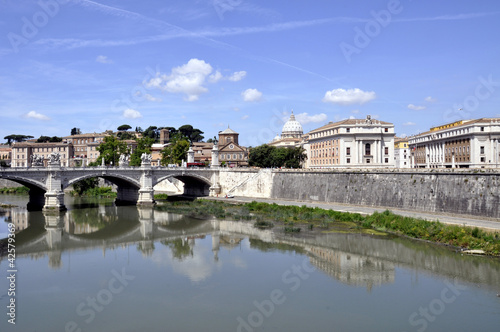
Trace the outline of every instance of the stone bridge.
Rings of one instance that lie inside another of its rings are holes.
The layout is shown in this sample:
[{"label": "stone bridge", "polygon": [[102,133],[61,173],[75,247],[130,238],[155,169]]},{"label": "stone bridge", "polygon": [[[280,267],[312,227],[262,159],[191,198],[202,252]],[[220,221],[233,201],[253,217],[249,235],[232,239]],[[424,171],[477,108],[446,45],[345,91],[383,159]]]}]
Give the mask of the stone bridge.
[{"label": "stone bridge", "polygon": [[10,180],[21,184],[29,188],[29,197],[28,210],[65,210],[64,201],[64,189],[82,180],[93,177],[103,178],[117,186],[117,193],[116,204],[125,204],[150,205],[154,204],[154,192],[153,187],[160,182],[174,178],[184,182],[184,195],[201,196],[215,195],[220,193],[219,176],[219,167],[207,168],[180,168],[152,167],[150,163],[144,161],[140,167],[125,166],[115,167],[77,167],[71,168],[61,167],[59,163],[51,163],[46,167],[41,166],[37,167],[0,169],[0,178]]}]

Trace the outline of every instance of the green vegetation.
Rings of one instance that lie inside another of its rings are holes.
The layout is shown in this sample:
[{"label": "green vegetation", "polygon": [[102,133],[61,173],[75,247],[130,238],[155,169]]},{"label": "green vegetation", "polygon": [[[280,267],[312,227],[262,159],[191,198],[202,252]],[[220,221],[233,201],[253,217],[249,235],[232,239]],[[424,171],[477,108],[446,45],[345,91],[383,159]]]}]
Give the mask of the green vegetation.
[{"label": "green vegetation", "polygon": [[155,194],[154,197],[155,200],[166,200],[168,199],[168,195],[164,193],[160,193],[162,194]]},{"label": "green vegetation", "polygon": [[60,137],[55,136],[51,137],[47,136],[41,136],[37,139],[36,143],[44,143],[48,142],[52,143],[57,142],[62,142],[62,138]]},{"label": "green vegetation", "polygon": [[387,232],[416,239],[425,240],[470,250],[479,249],[490,255],[500,256],[500,233],[486,231],[478,228],[450,225],[414,218],[400,216],[388,211],[381,213],[376,212],[371,215],[364,216],[360,214],[335,211],[304,206],[284,206],[273,204],[254,202],[242,204],[237,204],[199,199],[192,202],[179,202],[169,203],[156,207],[162,210],[186,214],[197,217],[202,216],[214,216],[220,218],[227,217],[236,220],[243,219],[247,220],[254,219],[254,227],[269,227],[276,224],[282,226],[283,231],[287,233],[298,233],[305,229],[311,231],[318,229],[325,233],[333,232],[360,233],[382,236],[387,234]]},{"label": "green vegetation", "polygon": [[23,186],[19,187],[6,187],[0,188],[0,194],[12,194],[27,195],[29,192],[29,188],[25,187],[26,186]]},{"label": "green vegetation", "polygon": [[30,135],[26,135],[10,134],[12,135],[5,136],[4,139],[6,139],[8,145],[11,145],[12,142],[22,142],[27,140],[28,139],[34,138],[34,137]]},{"label": "green vegetation", "polygon": [[140,166],[142,161],[141,162],[141,157],[143,153],[145,153],[150,154],[152,145],[155,142],[153,138],[148,137],[144,137],[137,140],[137,146],[133,153],[132,153],[130,157],[130,161],[129,165],[132,166]]},{"label": "green vegetation", "polygon": [[120,155],[129,153],[126,143],[120,140],[114,136],[106,136],[101,144],[97,148],[100,154],[97,160],[93,165],[101,165],[103,157],[106,165],[117,165],[119,160]]},{"label": "green vegetation", "polygon": [[74,196],[99,197],[102,198],[109,198],[116,197],[116,193],[112,191],[112,187],[98,187],[98,178],[92,177],[93,178],[88,178],[80,181],[74,184],[73,187],[74,190],[70,193]]},{"label": "green vegetation", "polygon": [[295,147],[291,148],[270,146],[266,144],[250,149],[249,160],[249,166],[266,167],[264,168],[275,167],[300,168],[302,163],[307,158],[305,151],[302,147]]},{"label": "green vegetation", "polygon": [[189,149],[190,144],[186,139],[181,139],[172,144],[167,146],[161,151],[162,157],[161,161],[162,165],[175,164],[180,164],[183,160],[187,160],[187,152]]}]

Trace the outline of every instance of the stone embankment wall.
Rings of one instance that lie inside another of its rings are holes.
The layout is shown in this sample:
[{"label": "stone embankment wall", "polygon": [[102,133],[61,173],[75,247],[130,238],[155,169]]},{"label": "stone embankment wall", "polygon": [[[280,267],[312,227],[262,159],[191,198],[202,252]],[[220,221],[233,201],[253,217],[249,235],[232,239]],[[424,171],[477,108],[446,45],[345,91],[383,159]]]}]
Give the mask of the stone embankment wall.
[{"label": "stone embankment wall", "polygon": [[385,171],[354,171],[322,171],[316,172],[306,171],[284,172],[273,172],[272,183],[272,194],[269,198],[343,203],[347,204],[389,207],[429,212],[436,212],[473,215],[495,218],[500,218],[500,172],[493,170],[441,171],[434,170],[416,171],[389,170]]},{"label": "stone embankment wall", "polygon": [[221,171],[219,175],[219,181],[221,188],[221,195],[230,194],[240,196],[266,198],[271,197],[272,191],[273,175],[270,169],[253,170],[253,169],[244,170],[240,169],[236,169],[234,170]]},{"label": "stone embankment wall", "polygon": [[0,179],[0,188],[9,187],[9,188],[16,187],[20,187],[23,185],[16,182],[4,179]]}]

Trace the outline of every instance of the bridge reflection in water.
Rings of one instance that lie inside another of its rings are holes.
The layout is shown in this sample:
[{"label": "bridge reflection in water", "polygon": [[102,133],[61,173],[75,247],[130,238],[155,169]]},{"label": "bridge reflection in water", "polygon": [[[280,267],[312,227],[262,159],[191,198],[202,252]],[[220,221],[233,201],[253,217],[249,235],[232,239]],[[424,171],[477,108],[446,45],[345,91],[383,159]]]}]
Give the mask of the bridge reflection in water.
[{"label": "bridge reflection in water", "polygon": [[178,261],[193,256],[197,240],[211,237],[214,262],[218,262],[220,247],[235,251],[244,239],[248,238],[251,247],[261,250],[283,250],[308,255],[310,264],[329,276],[345,284],[365,287],[370,291],[375,287],[395,281],[395,270],[400,267],[413,270],[416,275],[420,272],[433,274],[452,279],[457,277],[459,281],[486,284],[493,288],[500,285],[500,263],[498,259],[464,256],[439,246],[397,238],[376,237],[367,235],[330,233],[297,237],[287,236],[276,229],[261,230],[246,222],[214,219],[197,219],[148,207],[100,205],[96,208],[76,209],[60,213],[28,212],[15,208],[6,216],[20,230],[16,237],[17,256],[35,259],[48,256],[50,268],[58,269],[62,267],[62,253],[100,247],[104,256],[115,249],[135,246],[146,257],[151,257],[158,242],[172,249],[172,254]]}]

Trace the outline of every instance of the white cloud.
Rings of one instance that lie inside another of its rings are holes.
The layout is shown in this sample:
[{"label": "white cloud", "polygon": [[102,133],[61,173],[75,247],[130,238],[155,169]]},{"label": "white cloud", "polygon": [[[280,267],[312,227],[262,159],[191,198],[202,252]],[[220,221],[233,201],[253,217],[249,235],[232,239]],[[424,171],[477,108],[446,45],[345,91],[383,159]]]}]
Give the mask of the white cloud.
[{"label": "white cloud", "polygon": [[349,119],[355,119],[355,117],[353,116],[349,116]]},{"label": "white cloud", "polygon": [[419,106],[411,104],[410,104],[406,107],[408,107],[408,109],[414,110],[419,111],[417,110],[422,110],[426,109],[426,106]]},{"label": "white cloud", "polygon": [[359,110],[355,109],[356,110],[352,110],[351,113],[356,114],[360,113],[359,112]]},{"label": "white cloud", "polygon": [[237,107],[235,107],[234,106],[233,111],[239,112],[241,110]]},{"label": "white cloud", "polygon": [[123,112],[122,116],[126,118],[132,119],[141,118],[142,116],[142,114],[138,111],[131,109],[127,109]]},{"label": "white cloud", "polygon": [[46,121],[51,119],[47,116],[42,114],[35,111],[31,111],[24,115],[25,118],[29,118]]},{"label": "white cloud", "polygon": [[244,115],[244,117],[243,115],[241,119],[244,120],[248,119],[249,117],[249,115]]},{"label": "white cloud", "polygon": [[145,99],[149,101],[157,102],[161,102],[162,100],[161,98],[157,98],[149,94],[143,94],[140,90],[136,91],[135,96],[139,97],[143,97]]},{"label": "white cloud", "polygon": [[299,123],[300,122],[303,125],[310,123],[312,123],[325,122],[327,119],[327,115],[323,113],[313,115],[309,115],[309,114],[305,112],[305,113],[296,114],[295,117]]},{"label": "white cloud", "polygon": [[375,92],[371,91],[363,91],[357,88],[345,90],[346,89],[336,89],[326,92],[322,102],[328,102],[341,105],[345,105],[358,104],[362,105],[376,98]]},{"label": "white cloud", "polygon": [[412,126],[417,124],[413,122],[406,122],[402,124],[404,125],[402,126]]},{"label": "white cloud", "polygon": [[113,63],[113,61],[109,59],[108,58],[108,57],[103,55],[99,55],[98,57],[97,55],[96,62],[97,62],[105,64],[109,64]]},{"label": "white cloud", "polygon": [[427,102],[436,102],[437,100],[437,99],[430,96],[426,97],[424,100]]},{"label": "white cloud", "polygon": [[214,72],[212,66],[203,60],[192,58],[185,64],[181,66],[172,68],[170,75],[157,73],[157,76],[146,82],[146,86],[156,88],[169,93],[178,93],[186,95],[185,100],[190,101],[194,101],[198,100],[201,94],[208,92],[208,88],[205,86],[207,82],[210,83],[216,83],[221,80],[225,79],[234,81],[235,77],[240,79],[245,75],[239,74],[243,72],[237,72],[228,77],[224,77],[218,70]]},{"label": "white cloud", "polygon": [[238,72],[234,72],[233,75],[229,76],[227,79],[230,81],[234,81],[234,82],[242,80],[246,75],[246,71],[240,71]]},{"label": "white cloud", "polygon": [[256,89],[248,89],[241,93],[244,101],[249,102],[259,101],[260,100],[262,96],[262,92],[261,92]]}]

